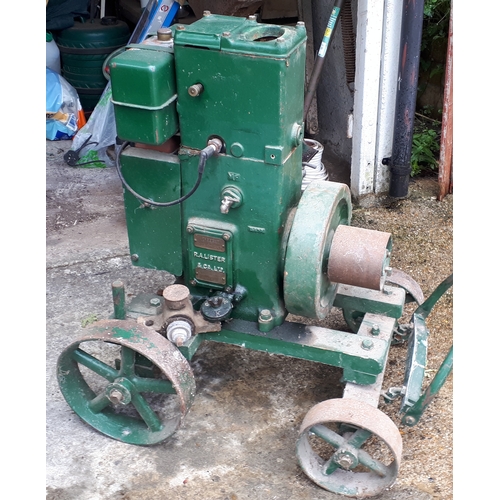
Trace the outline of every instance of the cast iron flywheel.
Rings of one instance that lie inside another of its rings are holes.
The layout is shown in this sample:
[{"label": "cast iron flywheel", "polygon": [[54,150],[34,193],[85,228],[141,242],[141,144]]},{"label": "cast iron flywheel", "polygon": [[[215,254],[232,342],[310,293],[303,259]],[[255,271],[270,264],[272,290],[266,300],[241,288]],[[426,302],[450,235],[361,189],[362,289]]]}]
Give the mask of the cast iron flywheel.
[{"label": "cast iron flywheel", "polygon": [[284,294],[285,306],[290,313],[311,318],[324,319],[331,309],[335,296],[337,284],[329,281],[327,273],[329,254],[334,233],[339,225],[350,225],[352,209],[350,190],[346,184],[317,180],[309,184],[302,195],[291,228],[286,252],[284,272]]}]

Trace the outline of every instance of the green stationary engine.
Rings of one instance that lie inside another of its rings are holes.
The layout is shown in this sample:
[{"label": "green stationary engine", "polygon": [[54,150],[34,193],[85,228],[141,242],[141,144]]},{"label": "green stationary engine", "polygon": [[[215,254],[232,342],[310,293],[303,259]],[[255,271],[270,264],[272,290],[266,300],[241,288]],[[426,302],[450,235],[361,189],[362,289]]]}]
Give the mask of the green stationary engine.
[{"label": "green stationary engine", "polygon": [[[158,145],[165,142],[180,130],[180,149],[172,154],[130,147],[120,154],[121,171],[131,189],[126,193],[125,202],[131,251],[135,265],[167,270],[182,278],[194,296],[214,293],[236,295],[231,300],[234,307],[224,313],[216,306],[202,310],[209,319],[218,318],[218,314],[256,321],[262,309],[271,311],[273,324],[283,323],[286,313],[283,297],[283,269],[290,217],[300,198],[302,174],[303,104],[306,31],[304,26],[286,27],[259,24],[254,20],[210,15],[189,26],[173,27],[173,40],[128,50],[111,61],[110,67],[118,136],[123,140]],[[200,152],[208,146],[210,158],[201,166]],[[184,201],[167,208],[155,203],[174,202],[192,192]],[[135,197],[132,190],[142,195],[143,199]]]},{"label": "green stationary engine", "polygon": [[[190,407],[196,390],[189,362],[203,340],[222,342],[341,367],[345,384],[344,398],[322,402],[307,413],[297,443],[297,455],[304,472],[321,487],[349,496],[376,495],[395,481],[401,456],[401,435],[392,421],[377,409],[389,349],[394,340],[408,340],[407,374],[402,388],[394,388],[385,395],[389,399],[402,396],[403,424],[414,425],[452,367],[447,365],[430,391],[422,395],[427,339],[425,318],[438,298],[451,286],[451,277],[424,303],[420,287],[407,275],[390,267],[392,235],[351,226],[351,196],[347,185],[316,179],[303,188],[304,96],[306,29],[301,21],[294,26],[260,25],[252,15],[249,19],[206,14],[192,25],[175,25],[140,44],[129,45],[109,60],[118,141],[116,166],[122,181],[131,258],[134,265],[168,271],[177,277],[177,283],[165,288],[161,296],[143,293],[126,304],[123,283],[113,282],[114,318],[94,324],[86,335],[71,344],[60,356],[58,371],[60,387],[68,403],[86,421],[105,434],[130,444],[152,444],[168,438],[178,428]],[[324,319],[334,306],[342,309],[352,333],[285,321],[288,313],[315,319]],[[152,393],[157,396],[178,395],[177,413],[166,417],[145,396]],[[386,466],[361,449],[371,436],[385,442],[390,458]],[[120,345],[121,357],[114,365],[84,347],[92,343]],[[312,433],[332,445],[336,452],[326,464],[318,455],[309,439]],[[408,298],[419,303],[411,328],[397,324]],[[94,389],[79,365],[85,366],[106,381],[100,389]],[[121,406],[131,406],[136,414],[119,412]],[[324,424],[333,422],[344,424],[334,430]]]}]

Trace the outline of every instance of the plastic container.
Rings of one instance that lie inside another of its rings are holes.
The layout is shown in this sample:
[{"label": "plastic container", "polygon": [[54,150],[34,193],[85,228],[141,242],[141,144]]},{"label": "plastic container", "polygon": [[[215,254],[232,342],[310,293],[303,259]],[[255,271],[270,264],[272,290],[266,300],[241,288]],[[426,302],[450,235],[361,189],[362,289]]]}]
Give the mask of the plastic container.
[{"label": "plastic container", "polygon": [[60,52],[58,47],[51,33],[47,32],[46,35],[46,67],[58,74],[61,75],[61,69]]}]

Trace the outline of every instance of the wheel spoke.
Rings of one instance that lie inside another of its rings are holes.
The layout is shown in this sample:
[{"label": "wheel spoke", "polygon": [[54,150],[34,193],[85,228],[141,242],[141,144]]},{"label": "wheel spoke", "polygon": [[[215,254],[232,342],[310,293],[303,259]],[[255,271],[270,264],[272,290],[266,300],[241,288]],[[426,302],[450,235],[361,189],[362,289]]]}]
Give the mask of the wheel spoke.
[{"label": "wheel spoke", "polygon": [[127,377],[131,376],[135,374],[135,366],[136,352],[129,348],[122,346],[121,349],[121,354],[120,375]]},{"label": "wheel spoke", "polygon": [[366,452],[359,449],[358,456],[359,463],[363,465],[381,477],[386,477],[390,472],[389,468],[379,461],[374,459]]},{"label": "wheel spoke", "polygon": [[100,412],[110,404],[110,401],[104,392],[103,392],[90,401],[88,404],[89,409],[94,413],[98,413]]},{"label": "wheel spoke", "polygon": [[73,351],[72,355],[72,359],[77,362],[88,368],[98,375],[106,379],[111,382],[115,380],[118,376],[118,371],[84,351],[78,348]]},{"label": "wheel spoke", "polygon": [[155,432],[161,430],[163,426],[162,425],[158,417],[142,395],[136,392],[132,396],[132,403],[144,421],[151,431]]},{"label": "wheel spoke", "polygon": [[334,431],[323,425],[319,424],[312,427],[310,431],[318,437],[322,439],[334,447],[337,448],[341,447],[345,443],[345,439]]},{"label": "wheel spoke", "polygon": [[348,438],[347,443],[355,448],[361,448],[362,445],[372,436],[371,432],[365,429],[358,429],[353,435]]},{"label": "wheel spoke", "polygon": [[135,377],[131,379],[138,392],[147,392],[165,394],[175,394],[176,392],[169,380],[155,379],[149,378]]}]

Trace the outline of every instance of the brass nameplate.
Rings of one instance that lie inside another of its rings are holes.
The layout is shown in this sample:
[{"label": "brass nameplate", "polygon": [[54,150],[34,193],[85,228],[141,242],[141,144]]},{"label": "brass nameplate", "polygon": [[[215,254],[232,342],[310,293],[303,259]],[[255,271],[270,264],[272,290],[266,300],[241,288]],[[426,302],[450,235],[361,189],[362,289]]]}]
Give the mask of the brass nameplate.
[{"label": "brass nameplate", "polygon": [[226,285],[226,273],[205,269],[200,268],[196,268],[195,273],[196,280],[203,281],[222,285]]},{"label": "brass nameplate", "polygon": [[194,234],[194,245],[199,248],[221,252],[225,252],[226,244],[225,239],[213,237],[200,234]]}]

